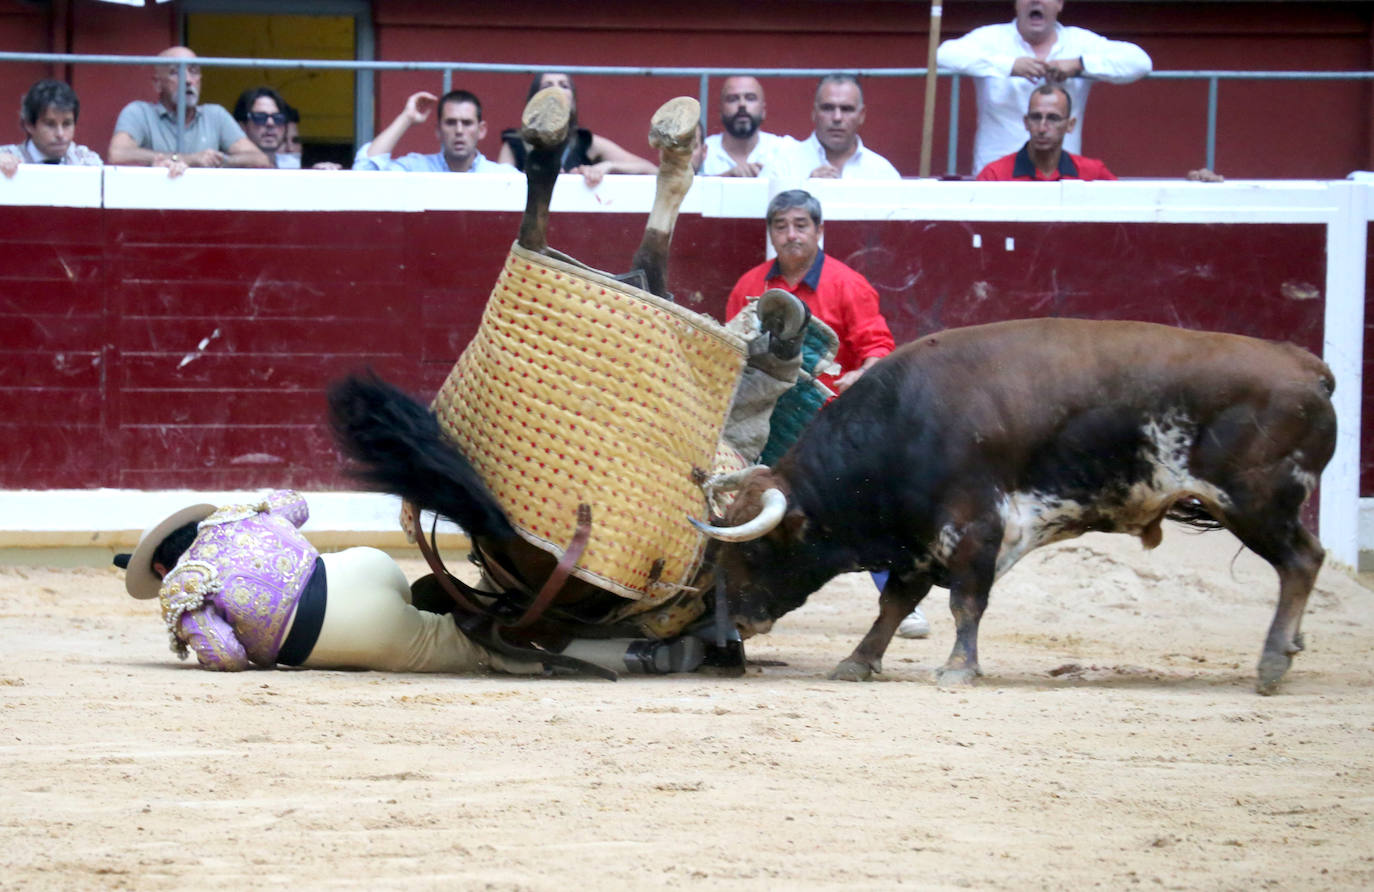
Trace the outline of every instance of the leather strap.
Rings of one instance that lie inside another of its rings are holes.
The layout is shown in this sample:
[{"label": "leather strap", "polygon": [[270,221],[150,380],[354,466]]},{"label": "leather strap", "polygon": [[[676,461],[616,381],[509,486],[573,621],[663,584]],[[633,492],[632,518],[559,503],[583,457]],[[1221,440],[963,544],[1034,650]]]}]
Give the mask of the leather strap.
[{"label": "leather strap", "polygon": [[590,536],[592,519],[590,505],[583,503],[578,505],[576,530],[572,539],[554,570],[544,584],[535,599],[520,618],[510,626],[518,630],[540,617],[561,590],[571,571],[582,555]]},{"label": "leather strap", "polygon": [[[472,614],[484,616],[492,616],[485,606],[470,601],[454,584],[451,577],[433,545],[421,529],[416,539],[420,549],[441,587],[459,607]],[[430,536],[434,535],[434,527],[432,527]]]},{"label": "leather strap", "polygon": [[[471,600],[456,587],[432,543],[421,530],[417,540],[420,549],[441,587],[459,607],[471,614],[487,617],[502,625],[517,629],[528,625],[538,619],[554,600],[583,553],[590,537],[592,519],[590,506],[584,503],[578,506],[577,524],[573,538],[553,571],[523,614],[513,623],[498,617],[486,606]],[[504,589],[513,588],[525,593],[529,590],[496,562],[484,556],[484,567],[495,576],[498,584]]]}]

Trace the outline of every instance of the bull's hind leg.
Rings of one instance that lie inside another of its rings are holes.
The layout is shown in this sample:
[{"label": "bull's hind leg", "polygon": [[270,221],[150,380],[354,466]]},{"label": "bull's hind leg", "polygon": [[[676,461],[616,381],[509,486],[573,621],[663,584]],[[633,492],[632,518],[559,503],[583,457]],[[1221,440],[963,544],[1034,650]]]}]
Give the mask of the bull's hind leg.
[{"label": "bull's hind leg", "polygon": [[659,150],[660,158],[654,203],[642,241],[632,260],[632,268],[645,271],[648,291],[661,297],[670,297],[667,288],[667,270],[670,244],[681,203],[691,186],[694,175],[691,165],[691,156],[695,146],[700,110],[697,100],[687,97],[677,97],[662,105],[652,118],[649,139],[650,145]]},{"label": "bull's hind leg", "polygon": [[1318,540],[1302,525],[1299,514],[1310,488],[1303,480],[1314,475],[1310,473],[1279,475],[1279,482],[1257,488],[1238,483],[1228,488],[1233,502],[1224,512],[1223,522],[1245,546],[1270,563],[1279,576],[1279,600],[1264,645],[1258,668],[1257,690],[1262,694],[1273,694],[1291,664],[1292,656],[1303,649],[1300,622],[1324,557],[1324,552]]},{"label": "bull's hind leg", "polygon": [[1274,693],[1291,664],[1293,655],[1302,650],[1301,619],[1324,557],[1324,551],[1315,537],[1294,517],[1275,535],[1268,535],[1269,531],[1255,531],[1243,528],[1233,528],[1243,543],[1273,565],[1279,577],[1279,601],[1265,641],[1258,667],[1257,691],[1266,695]]},{"label": "bull's hind leg", "polygon": [[881,660],[900,623],[927,594],[933,583],[924,575],[903,582],[896,574],[890,576],[879,598],[880,612],[872,627],[851,655],[837,665],[830,675],[830,679],[850,681],[867,681],[875,673],[881,673]]},{"label": "bull's hind leg", "polygon": [[571,109],[567,95],[559,88],[551,87],[537,92],[528,102],[522,114],[520,136],[529,147],[526,155],[527,201],[519,232],[518,243],[527,250],[542,253],[548,248],[546,236],[551,198],[561,167],[563,149],[570,133]]}]

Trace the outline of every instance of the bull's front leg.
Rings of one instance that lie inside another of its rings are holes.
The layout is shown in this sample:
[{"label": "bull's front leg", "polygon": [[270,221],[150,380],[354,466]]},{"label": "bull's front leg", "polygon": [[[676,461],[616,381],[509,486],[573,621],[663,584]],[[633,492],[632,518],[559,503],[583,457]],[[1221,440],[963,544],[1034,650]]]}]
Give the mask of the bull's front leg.
[{"label": "bull's front leg", "polygon": [[873,625],[851,655],[837,665],[829,677],[836,680],[855,681],[867,681],[876,673],[881,673],[881,660],[900,623],[920,602],[930,590],[932,582],[923,575],[904,582],[894,573],[889,578],[879,599],[880,612]]},{"label": "bull's front leg", "polygon": [[528,147],[526,155],[527,201],[519,232],[518,243],[527,250],[542,253],[547,249],[547,230],[550,201],[561,167],[564,146],[570,134],[571,107],[567,96],[559,88],[551,87],[537,92],[528,102],[522,114],[520,135]]},{"label": "bull's front leg", "polygon": [[995,530],[970,530],[961,538],[948,562],[950,602],[951,611],[956,625],[956,641],[946,663],[934,673],[940,686],[946,687],[970,684],[982,674],[978,658],[978,630],[995,576],[997,548],[1001,538],[1001,525],[995,523]]},{"label": "bull's front leg", "polygon": [[652,118],[649,139],[650,145],[659,151],[660,158],[654,203],[642,241],[632,260],[632,269],[644,270],[648,291],[661,297],[668,297],[667,270],[670,244],[681,204],[695,177],[691,165],[691,156],[696,144],[700,107],[696,99],[678,96],[661,106]]}]

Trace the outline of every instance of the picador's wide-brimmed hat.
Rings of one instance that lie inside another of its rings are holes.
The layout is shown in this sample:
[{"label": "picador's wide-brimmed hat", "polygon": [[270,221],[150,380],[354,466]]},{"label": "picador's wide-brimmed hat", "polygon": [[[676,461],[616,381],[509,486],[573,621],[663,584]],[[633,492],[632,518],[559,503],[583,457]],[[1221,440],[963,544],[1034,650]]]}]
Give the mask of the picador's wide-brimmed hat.
[{"label": "picador's wide-brimmed hat", "polygon": [[203,521],[216,510],[216,506],[206,503],[200,503],[180,509],[144,532],[132,554],[116,554],[114,560],[115,565],[124,567],[126,574],[126,589],[131,596],[140,599],[149,599],[157,596],[161,587],[161,579],[153,572],[152,563],[154,552],[168,535],[186,523]]}]

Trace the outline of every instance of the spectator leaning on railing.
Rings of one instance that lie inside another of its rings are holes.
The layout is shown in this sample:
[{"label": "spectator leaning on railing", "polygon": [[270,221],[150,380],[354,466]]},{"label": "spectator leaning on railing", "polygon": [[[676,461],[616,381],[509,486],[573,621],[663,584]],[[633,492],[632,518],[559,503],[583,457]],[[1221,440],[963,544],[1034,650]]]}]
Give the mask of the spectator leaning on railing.
[{"label": "spectator leaning on railing", "polygon": [[[656,174],[658,169],[656,164],[631,152],[609,139],[578,125],[578,107],[577,90],[570,76],[561,72],[542,72],[534,74],[527,96],[527,101],[542,89],[557,87],[567,95],[572,107],[572,136],[566,145],[560,167],[565,172],[582,173],[587,187],[595,188],[607,174]],[[525,149],[517,129],[507,129],[501,133],[502,143],[499,160],[524,171]]]},{"label": "spectator leaning on railing", "polygon": [[1030,138],[1020,149],[986,165],[976,179],[984,181],[1055,181],[1063,179],[1112,180],[1117,179],[1102,161],[1066,152],[1063,147],[1066,137],[1074,130],[1075,124],[1070,97],[1062,86],[1046,84],[1039,87],[1031,94],[1027,112],[1022,119]]},{"label": "spectator leaning on railing", "polygon": [[[1151,73],[1151,58],[1137,45],[1123,41],[1110,40],[1085,29],[1058,24],[1063,0],[1015,0],[1016,18],[1010,23],[982,26],[957,39],[946,41],[937,48],[937,63],[940,71],[974,77],[979,117],[974,142],[973,173],[978,174],[989,162],[1017,149],[1024,139],[1022,122],[1032,89],[1044,82],[1063,86],[1082,122],[1091,85],[1095,79],[1124,85]],[[1065,149],[1076,154],[1081,152],[1081,130],[1067,135]]]},{"label": "spectator leaning on railing", "polygon": [[779,153],[786,176],[798,178],[900,179],[900,173],[887,159],[865,146],[858,134],[867,116],[861,86],[853,75],[837,73],[827,75],[820,80],[813,100],[812,119],[815,130],[808,138]]},{"label": "spectator leaning on railing", "polygon": [[[185,84],[185,130],[182,149],[177,148],[178,65],[161,63],[153,68],[153,84],[158,96],[157,103],[136,100],[125,106],[118,117],[107,155],[110,164],[169,167],[171,176],[176,176],[188,167],[232,167],[269,168],[272,163],[248,138],[226,109],[216,104],[198,105],[202,75],[198,65],[187,65]],[[196,53],[185,47],[171,47],[158,54],[168,59],[194,58]]]},{"label": "spectator leaning on railing", "polygon": [[790,137],[763,131],[761,126],[766,117],[766,105],[763,87],[755,77],[744,75],[731,75],[723,81],[720,94],[722,131],[705,139],[705,158],[700,172],[704,175],[737,176],[746,177],[769,176],[775,172],[775,158],[796,142]]},{"label": "spectator leaning on railing", "polygon": [[103,163],[97,153],[75,142],[75,131],[80,105],[78,97],[68,84],[49,79],[41,79],[26,92],[21,105],[20,122],[28,137],[24,143],[0,146],[0,172],[6,177],[13,177],[21,163],[34,163],[99,166]]},{"label": "spectator leaning on railing", "polygon": [[[298,136],[294,153],[287,149],[288,137],[293,127],[298,128],[299,114],[295,112],[276,90],[267,86],[246,89],[237,100],[233,115],[236,122],[242,127],[250,141],[265,154],[273,166],[279,169],[299,169],[301,164]],[[312,169],[331,170],[341,169],[339,164],[332,162],[319,162],[312,165]]]},{"label": "spectator leaning on railing", "polygon": [[[483,119],[481,103],[477,96],[467,90],[452,90],[439,99],[431,93],[423,91],[412,94],[407,100],[405,107],[387,128],[358,150],[353,166],[353,170],[372,171],[517,173],[514,167],[487,159],[478,149],[479,142],[487,134],[487,124]],[[411,153],[398,159],[392,158],[391,154],[399,140],[412,125],[425,122],[436,109],[436,131],[441,151],[428,155]]]}]

